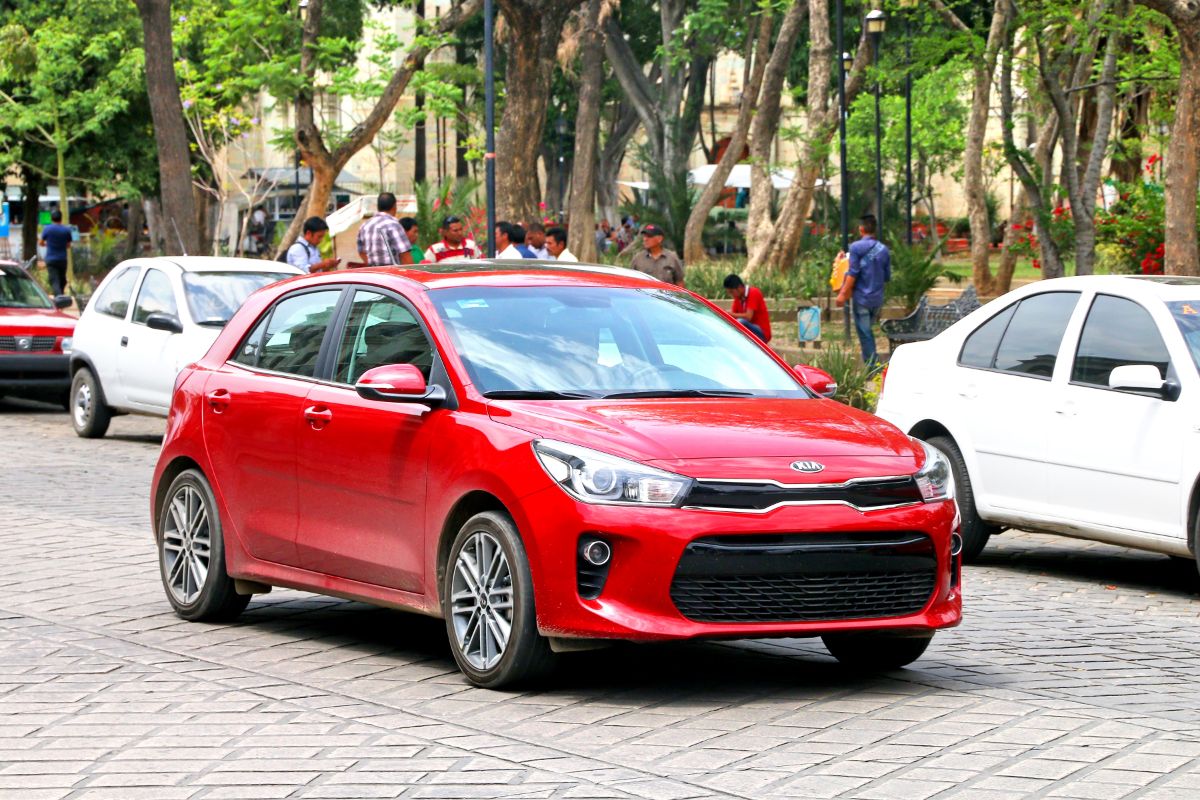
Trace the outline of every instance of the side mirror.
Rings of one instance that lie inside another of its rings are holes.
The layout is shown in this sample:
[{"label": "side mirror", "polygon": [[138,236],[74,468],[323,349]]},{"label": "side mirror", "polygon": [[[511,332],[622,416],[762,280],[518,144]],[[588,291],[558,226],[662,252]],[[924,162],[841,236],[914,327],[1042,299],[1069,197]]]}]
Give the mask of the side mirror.
[{"label": "side mirror", "polygon": [[148,328],[177,334],[183,332],[183,327],[181,321],[174,315],[163,313],[151,313],[146,319],[146,324]]},{"label": "side mirror", "polygon": [[836,380],[828,372],[816,367],[805,365],[795,365],[794,370],[803,384],[822,397],[831,398],[835,396],[838,386]]},{"label": "side mirror", "polygon": [[392,402],[409,402],[424,403],[434,406],[440,405],[446,398],[445,390],[440,386],[428,386],[423,375],[416,366],[409,364],[392,364],[369,369],[361,375],[355,386],[357,392],[362,398]]},{"label": "side mirror", "polygon": [[1162,378],[1158,368],[1148,364],[1139,364],[1135,365],[1124,365],[1113,369],[1110,374],[1108,384],[1111,389],[1148,394],[1174,401],[1178,394],[1179,386],[1173,382]]},{"label": "side mirror", "polygon": [[53,298],[54,307],[58,309],[65,309],[71,306],[73,301],[71,297],[67,295],[58,295]]}]

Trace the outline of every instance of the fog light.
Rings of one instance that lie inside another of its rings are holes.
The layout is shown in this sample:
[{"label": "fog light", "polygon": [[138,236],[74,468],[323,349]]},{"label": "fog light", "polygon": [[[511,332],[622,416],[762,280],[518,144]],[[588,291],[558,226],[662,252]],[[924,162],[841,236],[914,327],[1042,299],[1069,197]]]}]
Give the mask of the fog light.
[{"label": "fog light", "polygon": [[963,546],[963,541],[961,536],[957,533],[952,533],[950,540],[950,552],[951,556],[957,556],[961,553]]},{"label": "fog light", "polygon": [[599,539],[584,540],[581,546],[581,555],[587,562],[595,566],[602,566],[608,563],[611,557],[611,549],[607,542]]}]

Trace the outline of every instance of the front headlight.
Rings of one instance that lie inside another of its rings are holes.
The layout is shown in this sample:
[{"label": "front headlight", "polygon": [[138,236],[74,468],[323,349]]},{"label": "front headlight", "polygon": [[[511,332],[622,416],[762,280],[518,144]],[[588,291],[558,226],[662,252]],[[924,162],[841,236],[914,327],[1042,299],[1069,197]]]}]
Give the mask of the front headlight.
[{"label": "front headlight", "polygon": [[61,349],[63,353],[71,353],[73,346],[73,337],[63,337],[61,340]]},{"label": "front headlight", "polygon": [[954,484],[953,473],[949,461],[943,453],[934,447],[920,440],[914,440],[923,448],[926,457],[924,465],[914,476],[925,502],[937,502],[954,499]]},{"label": "front headlight", "polygon": [[692,487],[692,479],[579,446],[552,440],[535,440],[532,444],[536,456],[549,475],[571,496],[586,503],[661,506],[676,506]]}]

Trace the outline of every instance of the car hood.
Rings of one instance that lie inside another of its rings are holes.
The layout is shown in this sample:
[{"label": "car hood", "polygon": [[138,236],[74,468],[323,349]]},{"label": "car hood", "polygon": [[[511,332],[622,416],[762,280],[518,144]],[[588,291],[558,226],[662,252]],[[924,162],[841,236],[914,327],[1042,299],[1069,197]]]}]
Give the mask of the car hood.
[{"label": "car hood", "polygon": [[52,330],[57,331],[61,335],[67,335],[74,329],[77,319],[54,309],[18,308],[0,307],[0,331],[28,331],[34,329]]},{"label": "car hood", "polygon": [[[488,411],[494,420],[522,429],[537,437],[562,440],[644,462],[649,462],[690,474],[724,472],[723,462],[739,461],[739,474],[764,472],[778,476],[780,462],[785,469],[794,460],[822,459],[840,464],[851,472],[902,474],[916,469],[916,453],[912,441],[891,424],[831,400],[777,399],[689,399],[684,400],[564,401],[491,401]],[[835,476],[827,472],[812,479],[827,480]],[[789,473],[799,479],[801,473]]]}]

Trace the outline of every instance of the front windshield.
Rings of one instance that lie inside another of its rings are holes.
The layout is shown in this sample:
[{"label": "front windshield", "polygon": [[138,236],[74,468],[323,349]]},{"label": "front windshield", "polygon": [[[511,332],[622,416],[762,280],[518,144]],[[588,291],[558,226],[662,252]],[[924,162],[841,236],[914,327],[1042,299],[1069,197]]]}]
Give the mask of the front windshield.
[{"label": "front windshield", "polygon": [[743,332],[693,298],[678,291],[656,288],[560,287],[469,287],[438,289],[429,293],[474,383],[484,396],[541,398],[671,396],[743,396],[810,397],[791,372],[766,355]]},{"label": "front windshield", "polygon": [[10,267],[0,266],[0,307],[48,309],[54,307],[49,298],[34,281],[22,272]]},{"label": "front windshield", "polygon": [[291,273],[222,271],[218,272],[189,272],[183,274],[183,283],[188,306],[193,319],[198,325],[224,326],[251,293],[265,286],[291,276]]},{"label": "front windshield", "polygon": [[1200,368],[1200,301],[1173,301],[1166,304],[1179,327],[1194,363]]}]

